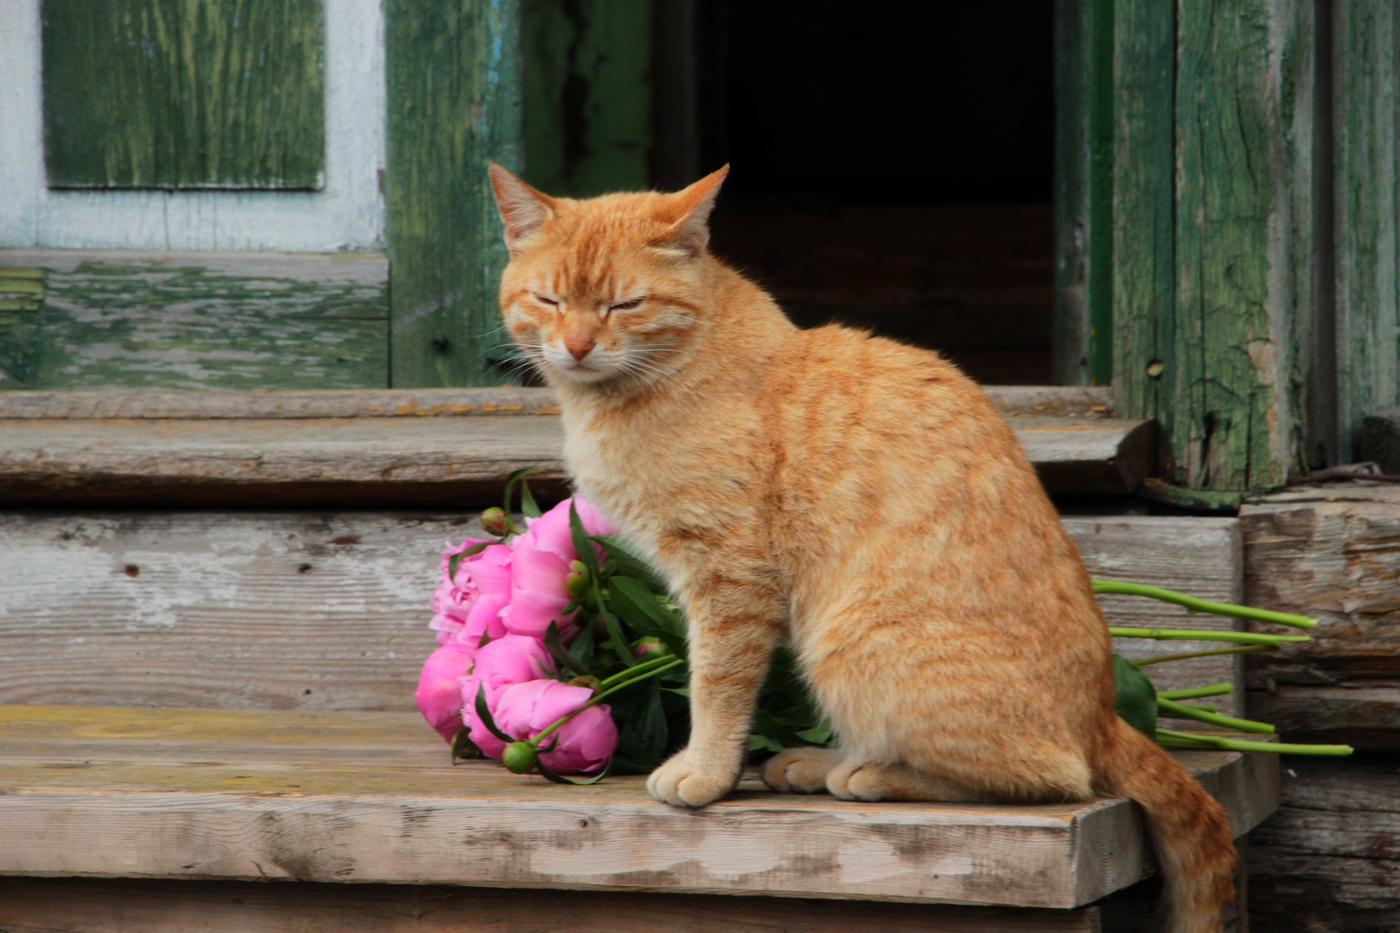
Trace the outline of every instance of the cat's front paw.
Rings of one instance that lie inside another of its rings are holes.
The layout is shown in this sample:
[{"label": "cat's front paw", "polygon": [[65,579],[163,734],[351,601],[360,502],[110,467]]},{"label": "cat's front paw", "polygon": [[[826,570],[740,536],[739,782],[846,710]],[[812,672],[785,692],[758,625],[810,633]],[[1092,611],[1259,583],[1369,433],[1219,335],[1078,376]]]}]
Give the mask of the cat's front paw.
[{"label": "cat's front paw", "polygon": [[737,785],[740,774],[739,769],[724,762],[708,761],[686,748],[675,755],[652,772],[647,781],[648,792],[655,798],[673,806],[684,807],[703,807],[723,797]]}]

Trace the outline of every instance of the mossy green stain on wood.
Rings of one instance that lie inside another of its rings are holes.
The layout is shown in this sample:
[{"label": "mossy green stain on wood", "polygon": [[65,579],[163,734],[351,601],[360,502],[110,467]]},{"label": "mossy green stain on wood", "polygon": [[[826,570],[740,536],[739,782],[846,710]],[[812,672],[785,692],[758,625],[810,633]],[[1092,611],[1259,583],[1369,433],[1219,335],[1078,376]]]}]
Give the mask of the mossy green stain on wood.
[{"label": "mossy green stain on wood", "polygon": [[[278,256],[261,265],[258,254],[230,258],[228,254],[137,254],[31,251],[10,255],[28,263],[39,257],[48,264],[41,305],[19,315],[0,315],[0,323],[15,319],[13,326],[0,326],[0,389],[80,389],[128,387],[257,389],[382,387],[387,385],[388,281],[383,257],[311,257],[304,261]],[[0,284],[7,280],[6,254],[0,251]]]},{"label": "mossy green stain on wood", "polygon": [[652,8],[649,0],[524,0],[521,4],[522,55],[524,59],[524,89],[525,179],[551,194],[580,197],[648,187],[652,132],[650,83]]},{"label": "mossy green stain on wood", "polygon": [[513,381],[497,301],[500,273],[507,257],[486,169],[491,160],[518,171],[521,159],[521,89],[517,0],[454,4],[385,0],[388,155],[385,182],[388,248],[393,270],[391,350],[392,386],[401,387],[488,385]]},{"label": "mossy green stain on wood", "polygon": [[44,0],[42,7],[43,93],[46,163],[49,187],[318,189],[324,169],[324,100],[322,4],[310,2],[284,3],[279,0]]}]

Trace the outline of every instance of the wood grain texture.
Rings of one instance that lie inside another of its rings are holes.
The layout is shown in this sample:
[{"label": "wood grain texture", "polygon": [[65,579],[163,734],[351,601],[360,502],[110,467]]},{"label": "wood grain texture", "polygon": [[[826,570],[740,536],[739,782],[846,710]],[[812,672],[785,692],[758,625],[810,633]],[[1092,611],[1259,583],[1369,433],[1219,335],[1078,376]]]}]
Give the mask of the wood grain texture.
[{"label": "wood grain texture", "polygon": [[45,156],[50,187],[200,188],[320,188],[324,165],[324,95],[321,3],[287,5],[271,0],[161,0],[136,6],[112,0],[43,0],[43,101],[45,113]]},{"label": "wood grain texture", "polygon": [[158,253],[117,251],[0,250],[0,277],[8,269],[40,272],[43,290],[38,307],[18,313],[20,326],[0,328],[0,389],[209,388],[339,388],[388,385],[388,263],[379,254]]},{"label": "wood grain texture", "polygon": [[1314,282],[1312,195],[1314,75],[1312,3],[1230,0],[1212,7],[1129,2],[1117,8],[1119,113],[1114,167],[1118,225],[1115,242],[1115,325],[1117,409],[1124,416],[1159,418],[1172,459],[1166,476],[1172,483],[1198,488],[1259,491],[1280,485],[1300,463]]},{"label": "wood grain texture", "polygon": [[506,252],[485,169],[490,160],[518,170],[522,151],[522,100],[519,46],[519,2],[508,0],[468,4],[425,4],[403,0],[389,0],[384,5],[388,108],[388,161],[385,180],[388,249],[394,268],[391,384],[397,387],[491,385],[512,381],[496,297]]},{"label": "wood grain texture", "polygon": [[[443,745],[413,713],[318,713],[18,706],[0,708],[0,746],[7,762],[0,784],[0,874],[437,884],[832,897],[884,901],[1072,908],[1091,902],[1147,874],[1147,845],[1135,808],[1123,799],[1027,807],[849,803],[828,798],[771,794],[749,776],[733,796],[702,811],[675,810],[648,798],[642,777],[619,777],[583,790],[509,774],[488,761],[449,765]],[[1191,753],[1180,756],[1231,812],[1241,833],[1273,806],[1252,762],[1231,753]],[[43,847],[19,844],[43,834]]]},{"label": "wood grain texture", "polygon": [[1368,679],[1400,680],[1400,587],[1400,487],[1355,481],[1331,486],[1298,487],[1247,503],[1240,512],[1245,544],[1245,595],[1249,603],[1317,617],[1322,623],[1310,633],[1315,640],[1290,646],[1277,654],[1249,658],[1250,680],[1258,687],[1267,682],[1323,685],[1353,683],[1363,687]]},{"label": "wood grain texture", "polygon": [[1373,757],[1344,761],[1288,759],[1279,811],[1251,836],[1250,912],[1255,929],[1278,933],[1311,933],[1325,929],[1334,933],[1372,933],[1400,929],[1400,796],[1396,792],[1399,760],[1393,757]]},{"label": "wood grain texture", "polygon": [[[487,414],[558,414],[557,400],[549,388],[487,387],[479,388],[399,390],[304,390],[204,391],[200,392],[145,390],[68,391],[32,391],[0,395],[0,420],[32,418],[57,419],[126,418],[329,418]],[[1108,387],[988,386],[983,389],[1003,414],[1078,417],[1097,420],[1112,417],[1111,391]],[[33,295],[35,286],[14,291],[17,297]],[[0,266],[0,293],[5,293],[6,270]],[[25,280],[32,283],[39,275],[34,273]]]},{"label": "wood grain texture", "polygon": [[1400,124],[1400,11],[1388,0],[1338,0],[1333,6],[1333,127],[1335,152],[1336,320],[1338,395],[1338,462],[1352,462],[1365,414],[1400,403],[1400,178],[1396,142]]},{"label": "wood grain texture", "polygon": [[[389,505],[412,507],[479,504],[496,499],[510,471],[528,466],[546,491],[556,495],[563,476],[562,428],[557,416],[503,417],[499,415],[427,418],[411,416],[399,418],[38,419],[0,420],[0,501],[15,503],[163,504],[167,506],[300,504],[330,507]],[[1108,420],[1081,421],[1028,416],[1015,419],[1014,430],[1052,494],[1122,494],[1134,489],[1149,465],[1151,423]]]},{"label": "wood grain texture", "polygon": [[[443,542],[482,535],[474,515],[437,510],[427,514],[206,512],[202,513],[16,513],[0,516],[0,580],[0,702],[191,706],[196,707],[410,710],[419,667],[435,643],[427,627]],[[1065,520],[1092,574],[1180,588],[1206,598],[1231,599],[1239,595],[1239,534],[1234,519],[1123,518]],[[1167,627],[1187,621],[1184,611],[1152,600],[1106,596],[1103,603],[1111,623]],[[1151,674],[1163,689],[1234,680],[1238,667],[1230,658],[1158,666]],[[1135,657],[1186,648],[1125,640],[1119,649]],[[1221,697],[1221,708],[1233,709],[1231,697]],[[1213,624],[1200,616],[1189,624]]]},{"label": "wood grain texture", "polygon": [[1024,933],[1100,933],[1097,907],[1074,910],[1027,910],[809,900],[805,899],[627,892],[623,894],[558,891],[514,891],[437,886],[341,885],[306,883],[272,885],[252,882],[116,881],[100,879],[0,878],[0,924],[9,933],[209,933],[438,933],[540,933],[566,929],[574,933],[650,933],[662,927],[671,933]]}]

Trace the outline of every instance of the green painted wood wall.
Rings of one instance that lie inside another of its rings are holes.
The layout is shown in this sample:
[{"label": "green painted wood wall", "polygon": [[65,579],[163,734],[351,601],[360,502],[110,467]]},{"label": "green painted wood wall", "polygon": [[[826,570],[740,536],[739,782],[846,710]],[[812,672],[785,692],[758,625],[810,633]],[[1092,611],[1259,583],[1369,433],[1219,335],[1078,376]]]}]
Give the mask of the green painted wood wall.
[{"label": "green painted wood wall", "polygon": [[325,156],[322,4],[273,0],[44,0],[42,7],[42,67],[45,160],[49,187],[196,188],[206,187],[312,189],[322,186]]},{"label": "green painted wood wall", "polygon": [[[1111,309],[1112,382],[1120,415],[1158,418],[1166,440],[1165,480],[1194,490],[1255,491],[1276,487],[1309,467],[1308,444],[1319,419],[1338,416],[1310,398],[1310,386],[1331,350],[1316,335],[1333,311],[1326,295],[1330,166],[1318,164],[1317,153],[1330,138],[1330,101],[1317,90],[1332,57],[1318,54],[1318,5],[1304,0],[1240,0],[1171,4],[1147,0],[1115,0],[1112,4],[1111,181],[1080,196],[1109,203],[1108,221],[1093,203],[1078,210],[1089,222],[1088,241],[1102,243],[1102,223],[1110,226],[1109,277],[1086,277],[1086,306],[1106,300]],[[1058,371],[1064,380],[1093,378],[1062,355]],[[1062,62],[1060,68],[1088,69],[1083,52]],[[1067,10],[1082,16],[1070,0],[1063,0],[1061,30]],[[1060,310],[1061,330],[1073,329]]]},{"label": "green painted wood wall", "polygon": [[495,295],[506,256],[485,167],[491,160],[518,171],[521,167],[522,107],[519,6],[516,0],[475,0],[469,3],[423,3],[412,0],[385,0],[388,145],[385,185],[388,245],[392,275],[391,385],[407,387],[499,384],[510,380],[508,340],[501,327]]},{"label": "green painted wood wall", "polygon": [[652,0],[521,0],[522,55],[527,66],[524,70],[525,179],[542,190],[557,195],[584,197],[615,191],[647,189],[649,182],[649,161],[653,135],[651,111]]}]

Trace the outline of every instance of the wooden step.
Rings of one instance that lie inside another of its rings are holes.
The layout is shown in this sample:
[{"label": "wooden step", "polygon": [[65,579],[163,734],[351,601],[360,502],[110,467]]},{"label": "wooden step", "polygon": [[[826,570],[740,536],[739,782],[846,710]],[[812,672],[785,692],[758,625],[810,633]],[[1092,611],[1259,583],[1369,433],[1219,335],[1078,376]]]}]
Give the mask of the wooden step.
[{"label": "wooden step", "polygon": [[[529,465],[543,494],[563,493],[562,431],[551,394],[542,389],[461,390],[273,393],[269,392],[147,393],[0,393],[0,503],[183,507],[218,506],[423,507],[492,501],[510,471]],[[1153,465],[1156,435],[1153,422],[1106,418],[1093,390],[1022,390],[992,391],[1009,411],[1014,429],[1052,495],[1122,495],[1133,491]]]},{"label": "wooden step", "polygon": [[[1149,844],[1135,808],[1123,798],[1038,806],[861,803],[769,792],[750,774],[733,796],[699,812],[672,809],[647,797],[642,776],[618,776],[588,788],[552,785],[536,777],[511,775],[489,761],[450,765],[445,747],[414,713],[335,712],[0,706],[0,874],[66,876],[423,884],[804,897],[1069,909],[1090,904],[1150,873]],[[1179,757],[1228,810],[1237,836],[1257,825],[1277,804],[1277,761],[1271,757],[1196,752]]]},{"label": "wooden step", "polygon": [[[428,624],[443,542],[483,534],[472,513],[140,512],[42,512],[0,514],[0,703],[75,703],[328,709],[409,710],[421,662],[435,645]],[[1125,516],[1065,520],[1093,575],[1172,587],[1209,599],[1236,601],[1240,598],[1240,536],[1235,519]],[[1119,596],[1100,600],[1111,622],[1131,626],[1234,625],[1229,619],[1196,615],[1160,602]],[[1156,666],[1151,675],[1164,688],[1239,680],[1239,655]],[[1118,649],[1129,656],[1191,650],[1200,643],[1173,643],[1168,650],[1143,641],[1124,641]],[[1236,711],[1234,696],[1211,700],[1227,712]]]}]

